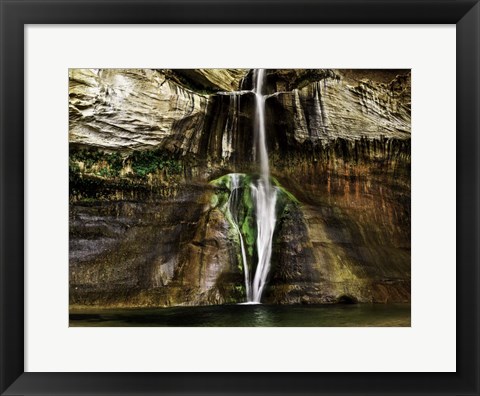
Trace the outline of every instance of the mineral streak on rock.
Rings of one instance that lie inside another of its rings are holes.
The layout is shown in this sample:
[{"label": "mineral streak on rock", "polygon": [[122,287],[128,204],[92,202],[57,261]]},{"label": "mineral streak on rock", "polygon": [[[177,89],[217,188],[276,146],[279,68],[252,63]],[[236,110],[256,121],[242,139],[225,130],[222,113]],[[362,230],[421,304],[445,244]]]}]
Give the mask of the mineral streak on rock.
[{"label": "mineral streak on rock", "polygon": [[[69,73],[70,211],[70,306],[157,306],[235,303],[245,300],[244,276],[240,260],[238,233],[231,227],[225,207],[231,191],[220,183],[211,182],[234,172],[256,176],[258,169],[253,161],[253,132],[255,97],[252,91],[252,71],[245,69],[209,69],[187,70],[153,69],[71,69]],[[329,303],[341,301],[374,302],[410,302],[410,143],[411,123],[410,72],[406,70],[266,70],[266,132],[271,174],[281,190],[273,247],[271,275],[262,301],[268,303]],[[243,193],[241,225],[250,265],[255,261],[255,221],[251,201]]]}]

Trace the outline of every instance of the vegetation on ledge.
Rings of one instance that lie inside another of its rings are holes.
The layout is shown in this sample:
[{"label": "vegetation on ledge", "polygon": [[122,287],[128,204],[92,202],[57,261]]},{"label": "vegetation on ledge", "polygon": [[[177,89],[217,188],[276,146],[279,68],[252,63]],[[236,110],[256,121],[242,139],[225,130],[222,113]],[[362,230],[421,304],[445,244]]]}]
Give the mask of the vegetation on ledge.
[{"label": "vegetation on ledge", "polygon": [[161,192],[167,188],[171,190],[182,180],[184,167],[181,161],[170,153],[161,150],[147,151],[136,151],[129,154],[122,154],[118,152],[111,153],[98,150],[75,149],[70,151],[69,164],[69,175],[70,197],[76,200],[87,201],[94,199],[108,199],[120,191],[128,193],[133,191],[146,192],[157,189]]}]

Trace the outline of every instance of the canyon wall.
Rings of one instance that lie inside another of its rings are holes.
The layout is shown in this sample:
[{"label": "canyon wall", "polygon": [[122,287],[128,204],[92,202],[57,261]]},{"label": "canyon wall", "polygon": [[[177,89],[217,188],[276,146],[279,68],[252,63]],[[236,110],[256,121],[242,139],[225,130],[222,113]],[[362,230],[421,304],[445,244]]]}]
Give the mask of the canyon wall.
[{"label": "canyon wall", "polygon": [[[256,174],[254,122],[255,97],[252,91],[252,71],[247,69],[179,70],[153,69],[71,69],[70,74],[69,100],[70,184],[70,306],[157,306],[235,303],[244,301],[245,293],[238,235],[234,231],[225,210],[225,202],[231,192],[228,183],[218,182],[229,173]],[[268,70],[266,107],[267,139],[272,177],[285,194],[277,219],[269,284],[262,300],[266,303],[409,302],[410,296],[410,72],[406,70],[325,70]],[[249,265],[255,266],[255,227],[245,202],[242,231],[249,250]]]}]

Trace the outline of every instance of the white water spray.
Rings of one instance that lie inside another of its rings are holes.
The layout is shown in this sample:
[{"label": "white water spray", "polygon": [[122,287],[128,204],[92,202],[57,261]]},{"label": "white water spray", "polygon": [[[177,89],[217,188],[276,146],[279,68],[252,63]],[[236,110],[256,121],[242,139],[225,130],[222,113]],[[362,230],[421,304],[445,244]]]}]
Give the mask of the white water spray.
[{"label": "white water spray", "polygon": [[263,94],[263,88],[265,80],[265,69],[257,69],[254,74],[254,86],[253,90],[256,96],[256,127],[255,127],[257,147],[255,152],[260,164],[260,177],[256,185],[251,184],[252,197],[255,207],[257,227],[257,248],[258,262],[252,286],[252,302],[260,302],[266,283],[270,268],[270,262],[272,250],[272,243],[276,220],[275,212],[276,196],[276,190],[271,186],[269,178],[269,166],[267,149],[266,145],[265,114],[265,98]]}]

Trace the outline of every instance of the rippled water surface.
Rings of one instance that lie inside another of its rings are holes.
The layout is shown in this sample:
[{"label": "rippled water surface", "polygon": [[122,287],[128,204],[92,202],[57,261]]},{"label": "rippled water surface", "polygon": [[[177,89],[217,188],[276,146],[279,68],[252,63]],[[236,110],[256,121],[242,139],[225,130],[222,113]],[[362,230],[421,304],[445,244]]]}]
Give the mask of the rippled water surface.
[{"label": "rippled water surface", "polygon": [[275,326],[294,327],[359,327],[370,326],[383,327],[410,326],[410,304],[353,304],[351,305],[234,305],[191,307],[116,309],[105,309],[71,310],[70,315],[70,326],[133,327],[149,327],[153,326],[164,327],[193,327],[204,326],[227,327],[247,327],[258,326],[271,327]]}]

